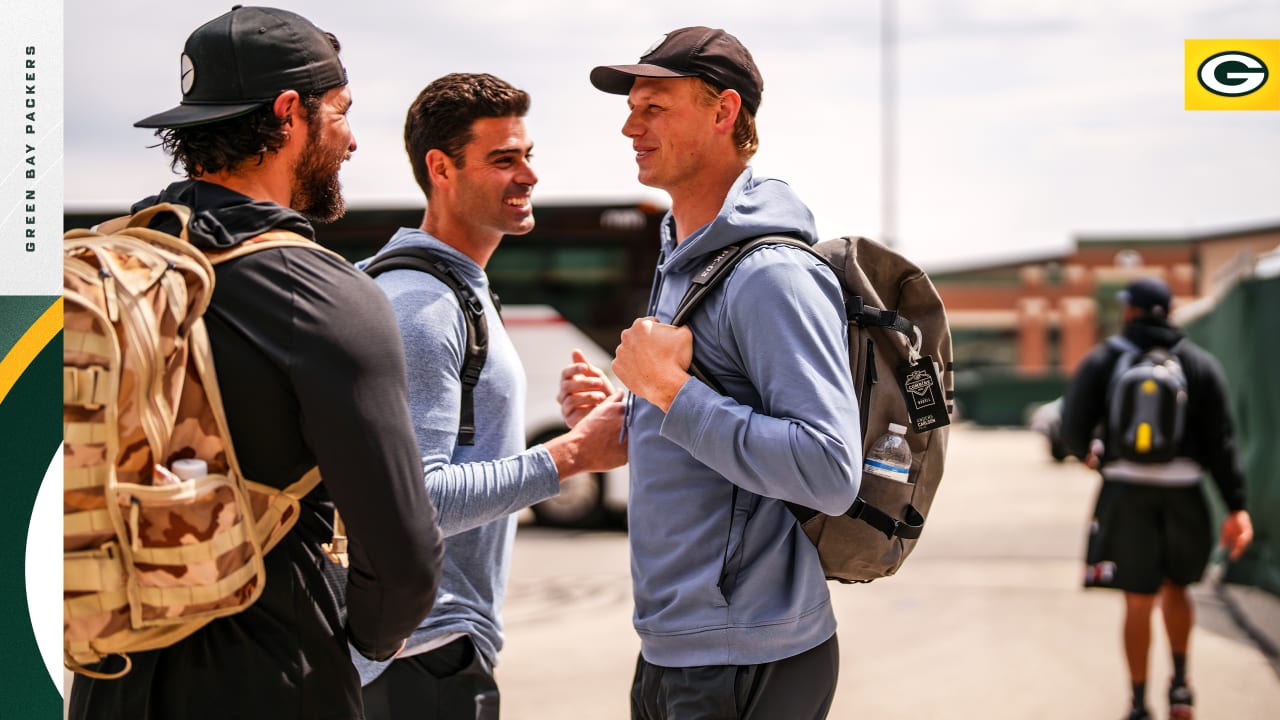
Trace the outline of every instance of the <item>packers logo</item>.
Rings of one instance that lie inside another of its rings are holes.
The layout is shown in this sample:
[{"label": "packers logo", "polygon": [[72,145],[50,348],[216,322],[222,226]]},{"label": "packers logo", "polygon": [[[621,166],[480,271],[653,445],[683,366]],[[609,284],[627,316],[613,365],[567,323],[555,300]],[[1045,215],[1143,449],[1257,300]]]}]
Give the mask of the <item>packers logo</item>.
[{"label": "packers logo", "polygon": [[1280,81],[1272,78],[1272,69],[1280,69],[1280,40],[1189,40],[1185,41],[1185,106],[1187,110],[1280,110]]},{"label": "packers logo", "polygon": [[1201,64],[1197,77],[1202,87],[1215,94],[1230,97],[1247,95],[1256,91],[1266,83],[1269,75],[1268,68],[1260,59],[1248,53],[1228,51],[1214,55]]}]

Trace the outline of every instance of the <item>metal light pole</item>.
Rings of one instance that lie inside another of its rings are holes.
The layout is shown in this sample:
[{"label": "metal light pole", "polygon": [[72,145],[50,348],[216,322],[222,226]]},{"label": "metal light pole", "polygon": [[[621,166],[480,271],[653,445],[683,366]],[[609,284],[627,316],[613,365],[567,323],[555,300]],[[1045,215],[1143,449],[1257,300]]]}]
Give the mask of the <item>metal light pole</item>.
[{"label": "metal light pole", "polygon": [[881,239],[886,246],[895,247],[897,243],[897,229],[896,206],[897,201],[896,146],[896,0],[881,0],[881,133],[882,137],[881,144]]}]

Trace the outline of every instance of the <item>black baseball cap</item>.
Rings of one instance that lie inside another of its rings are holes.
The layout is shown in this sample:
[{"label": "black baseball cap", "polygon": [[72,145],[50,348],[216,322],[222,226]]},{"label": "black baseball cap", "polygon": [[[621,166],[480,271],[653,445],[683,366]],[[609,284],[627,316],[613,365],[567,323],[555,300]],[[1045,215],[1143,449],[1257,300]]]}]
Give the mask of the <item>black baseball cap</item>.
[{"label": "black baseball cap", "polygon": [[200,125],[243,115],[275,100],[281,92],[292,88],[302,94],[318,93],[347,84],[346,72],[326,34],[306,19],[292,12],[266,7],[246,7],[237,5],[229,12],[197,28],[187,39],[181,59],[180,79],[183,96],[180,106],[133,123],[136,128],[176,128]]},{"label": "black baseball cap", "polygon": [[671,31],[657,41],[641,56],[638,64],[603,66],[595,67],[590,74],[590,81],[598,89],[608,93],[628,95],[636,77],[668,78],[685,77],[700,77],[722,90],[733,89],[741,95],[744,107],[755,116],[762,100],[763,80],[751,55],[736,37],[721,29],[693,26]]},{"label": "black baseball cap", "polygon": [[1125,304],[1140,310],[1146,315],[1160,317],[1166,316],[1171,308],[1172,294],[1166,283],[1156,277],[1144,277],[1132,281],[1121,291],[1117,294],[1117,298]]}]

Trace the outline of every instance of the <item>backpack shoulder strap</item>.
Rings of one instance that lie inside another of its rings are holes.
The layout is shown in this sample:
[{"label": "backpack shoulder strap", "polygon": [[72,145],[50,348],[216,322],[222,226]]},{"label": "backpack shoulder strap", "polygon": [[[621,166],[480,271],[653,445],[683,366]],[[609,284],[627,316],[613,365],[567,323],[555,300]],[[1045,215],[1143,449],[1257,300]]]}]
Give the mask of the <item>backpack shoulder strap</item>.
[{"label": "backpack shoulder strap", "polygon": [[[688,289],[677,306],[671,325],[679,326],[686,324],[688,317],[705,299],[733,270],[750,252],[767,245],[788,245],[812,252],[810,246],[795,238],[787,236],[764,236],[727,246],[716,253],[693,278]],[[694,360],[689,369],[691,374],[719,393],[724,394],[723,387]]]},{"label": "backpack shoulder strap", "polygon": [[[409,269],[427,273],[446,285],[455,295],[462,309],[467,333],[466,351],[460,372],[461,386],[461,401],[458,445],[475,445],[474,389],[478,382],[487,358],[488,328],[482,303],[474,290],[442,254],[423,247],[406,247],[378,256],[363,269],[372,278],[390,270]],[[491,292],[491,298],[500,313],[501,306],[496,294]]]},{"label": "backpack shoulder strap", "polygon": [[1138,357],[1142,354],[1142,350],[1135,343],[1121,335],[1117,334],[1106,338],[1105,343],[1115,354],[1115,359],[1107,386],[1106,397],[1106,404],[1110,406],[1118,383],[1122,374],[1133,365]]},{"label": "backpack shoulder strap", "polygon": [[1143,350],[1130,340],[1120,335],[1111,335],[1104,342],[1111,349],[1115,356],[1115,362],[1113,366],[1112,377],[1113,382],[1126,369],[1133,364],[1135,360],[1143,354]]},{"label": "backpack shoulder strap", "polygon": [[181,229],[177,236],[184,240],[188,239],[188,225],[192,215],[192,211],[189,207],[175,203],[162,202],[145,208],[133,214],[115,217],[98,224],[91,230],[104,235],[110,235],[129,228],[148,228],[156,216],[166,212],[174,214],[179,220]]},{"label": "backpack shoulder strap", "polygon": [[689,315],[698,307],[709,293],[713,290],[729,275],[742,259],[758,248],[768,245],[787,245],[805,250],[817,256],[809,245],[793,237],[782,235],[775,236],[763,236],[727,246],[716,253],[692,279],[690,286],[678,305],[671,324],[679,326],[685,324]]},{"label": "backpack shoulder strap", "polygon": [[273,229],[239,243],[229,248],[203,251],[212,264],[216,265],[263,250],[285,247],[304,247],[320,251],[347,262],[341,255],[297,233],[287,230]]},{"label": "backpack shoulder strap", "polygon": [[[282,247],[307,247],[323,252],[347,262],[341,255],[297,233],[281,229],[272,229],[229,248],[212,250],[200,249],[213,266],[261,250]],[[158,203],[131,215],[120,216],[106,220],[93,227],[92,231],[106,236],[131,228],[148,228],[155,217],[161,213],[170,212],[177,216],[180,222],[180,232],[175,236],[189,242],[188,227],[193,212],[189,207],[174,203]]]},{"label": "backpack shoulder strap", "polygon": [[1139,353],[1140,349],[1137,345],[1127,338],[1122,335],[1116,334],[1106,338],[1105,343],[1114,350],[1122,353],[1126,352],[1133,353]]}]

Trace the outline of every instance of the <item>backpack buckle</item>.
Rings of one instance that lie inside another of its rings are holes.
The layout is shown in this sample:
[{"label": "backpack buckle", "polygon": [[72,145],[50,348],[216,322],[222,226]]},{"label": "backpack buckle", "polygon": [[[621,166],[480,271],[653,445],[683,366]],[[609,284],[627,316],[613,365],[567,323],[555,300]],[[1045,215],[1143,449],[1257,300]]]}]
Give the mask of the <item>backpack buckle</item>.
[{"label": "backpack buckle", "polygon": [[885,532],[887,539],[892,540],[897,534],[899,529],[903,523],[896,518],[890,516],[888,517],[889,525],[889,530],[881,529]]},{"label": "backpack buckle", "polygon": [[902,521],[866,502],[862,497],[858,497],[844,515],[855,519],[859,519],[885,534],[888,539],[892,540],[904,524]]},{"label": "backpack buckle", "polygon": [[474,364],[467,364],[462,370],[460,374],[464,385],[475,386],[478,382],[482,372],[482,368],[478,367]]}]

